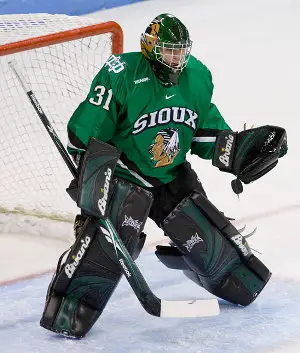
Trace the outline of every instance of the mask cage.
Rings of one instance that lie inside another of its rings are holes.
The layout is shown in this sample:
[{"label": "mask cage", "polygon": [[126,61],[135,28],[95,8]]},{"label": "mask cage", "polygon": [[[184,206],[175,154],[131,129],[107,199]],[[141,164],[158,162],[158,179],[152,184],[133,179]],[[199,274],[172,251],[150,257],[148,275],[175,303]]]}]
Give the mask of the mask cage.
[{"label": "mask cage", "polygon": [[169,68],[174,72],[179,72],[184,69],[188,62],[192,46],[192,41],[189,41],[185,43],[176,44],[172,43],[160,42],[155,43],[153,50],[157,61],[158,61]]}]

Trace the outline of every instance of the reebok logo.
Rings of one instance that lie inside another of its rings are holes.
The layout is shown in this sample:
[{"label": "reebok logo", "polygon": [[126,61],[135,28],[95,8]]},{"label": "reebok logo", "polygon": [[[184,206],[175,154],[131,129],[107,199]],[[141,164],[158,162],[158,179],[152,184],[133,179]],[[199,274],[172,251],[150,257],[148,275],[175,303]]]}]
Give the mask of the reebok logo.
[{"label": "reebok logo", "polygon": [[125,264],[123,259],[119,259],[119,263],[120,263],[124,270],[126,275],[128,278],[131,277],[131,274]]},{"label": "reebok logo", "polygon": [[31,90],[29,93],[30,97],[32,100],[36,109],[37,109],[40,114],[44,114],[43,110],[34,94],[33,92],[32,94]]}]

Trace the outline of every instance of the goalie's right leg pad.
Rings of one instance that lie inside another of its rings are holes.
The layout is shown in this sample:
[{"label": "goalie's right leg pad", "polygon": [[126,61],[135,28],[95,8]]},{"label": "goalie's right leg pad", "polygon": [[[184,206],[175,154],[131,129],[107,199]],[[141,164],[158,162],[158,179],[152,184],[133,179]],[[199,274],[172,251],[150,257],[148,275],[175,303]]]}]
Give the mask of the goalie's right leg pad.
[{"label": "goalie's right leg pad", "polygon": [[[183,200],[163,222],[163,229],[177,247],[189,269],[185,266],[181,268],[187,276],[213,294],[230,302],[246,306],[250,304],[260,293],[271,276],[270,271],[251,252],[246,241],[224,215],[215,208],[203,195],[196,193]],[[177,257],[176,266],[180,269],[180,255],[173,250],[169,250],[169,259],[166,259],[167,250],[158,249],[156,253],[167,266]]]},{"label": "goalie's right leg pad", "polygon": [[[122,273],[119,262],[112,256],[111,245],[107,240],[100,227],[100,223],[96,217],[88,217],[71,250],[71,251],[62,267],[59,262],[57,271],[49,287],[44,312],[40,324],[47,329],[66,335],[79,338],[84,336],[100,316],[121,278]],[[152,201],[151,194],[141,188],[122,180],[116,179],[111,204],[109,208],[110,218],[131,255],[136,259],[145,241],[145,236],[142,232]]]}]

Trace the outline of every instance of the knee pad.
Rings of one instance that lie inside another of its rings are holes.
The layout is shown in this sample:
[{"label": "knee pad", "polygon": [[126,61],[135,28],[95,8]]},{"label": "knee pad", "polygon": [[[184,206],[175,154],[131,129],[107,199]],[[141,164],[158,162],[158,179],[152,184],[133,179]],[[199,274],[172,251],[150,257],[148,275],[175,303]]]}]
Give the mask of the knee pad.
[{"label": "knee pad", "polygon": [[136,185],[130,183],[122,179],[116,178],[113,181],[113,191],[111,200],[109,206],[108,215],[121,239],[131,255],[135,252],[137,248],[141,248],[145,241],[145,233],[141,234],[148,216],[153,200],[152,194],[151,193]]},{"label": "knee pad", "polygon": [[[119,262],[111,254],[111,246],[102,230],[100,221],[96,217],[92,216],[87,218],[85,223],[78,235],[63,265],[60,260],[55,274],[48,290],[45,308],[40,324],[44,327],[55,332],[78,338],[83,337],[98,319],[120,280],[122,275]],[[142,231],[152,203],[152,198],[151,194],[138,187],[123,180],[115,179],[110,205],[108,205],[110,218],[131,255],[136,259],[139,254],[145,241],[145,235]]]},{"label": "knee pad", "polygon": [[195,192],[191,197],[184,199],[164,221],[162,226],[165,232],[175,244],[188,268],[184,267],[182,268],[187,276],[213,294],[230,302],[246,306],[253,302],[269,280],[271,273],[261,261],[253,255],[245,239],[239,233],[226,217],[211,204],[206,197]]}]

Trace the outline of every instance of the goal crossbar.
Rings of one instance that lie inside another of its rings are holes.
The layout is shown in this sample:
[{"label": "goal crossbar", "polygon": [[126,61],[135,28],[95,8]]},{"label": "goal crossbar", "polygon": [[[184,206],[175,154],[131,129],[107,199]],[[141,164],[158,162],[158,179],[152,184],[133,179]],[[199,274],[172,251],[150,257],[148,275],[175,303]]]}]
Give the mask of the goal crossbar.
[{"label": "goal crossbar", "polygon": [[109,21],[101,23],[84,27],[69,30],[61,31],[56,33],[44,35],[11,43],[0,45],[0,56],[3,56],[24,51],[61,43],[74,40],[106,33],[112,33],[112,53],[119,54],[123,52],[123,32],[121,26],[117,23],[113,21]]}]

